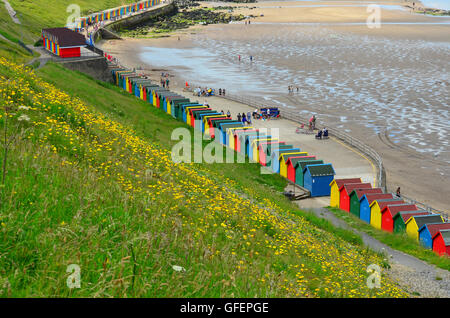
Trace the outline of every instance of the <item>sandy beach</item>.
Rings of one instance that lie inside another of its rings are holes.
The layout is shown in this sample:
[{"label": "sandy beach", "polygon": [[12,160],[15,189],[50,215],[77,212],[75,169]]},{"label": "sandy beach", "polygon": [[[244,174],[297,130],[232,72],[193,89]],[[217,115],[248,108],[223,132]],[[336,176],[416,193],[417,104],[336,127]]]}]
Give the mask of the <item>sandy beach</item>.
[{"label": "sandy beach", "polygon": [[[248,25],[243,22],[220,25],[197,26],[176,32],[169,37],[153,39],[128,39],[103,42],[98,46],[119,59],[122,65],[132,68],[141,66],[155,77],[163,70],[172,74],[172,85],[182,86],[184,82],[225,89],[229,92],[250,96],[266,104],[270,103],[290,112],[297,112],[307,118],[314,113],[322,123],[342,129],[369,144],[382,156],[387,173],[388,190],[394,191],[400,185],[403,194],[443,211],[449,211],[450,199],[447,193],[450,182],[450,146],[448,142],[450,111],[450,17],[435,17],[416,14],[404,7],[409,2],[399,1],[295,1],[285,2],[278,1],[243,4],[217,3],[200,3],[204,6],[223,5],[241,7],[233,13],[258,16]],[[368,3],[379,3],[381,11],[381,28],[369,28],[366,24]],[[299,90],[288,95],[287,85],[299,86]],[[238,54],[243,58],[239,63]]]}]

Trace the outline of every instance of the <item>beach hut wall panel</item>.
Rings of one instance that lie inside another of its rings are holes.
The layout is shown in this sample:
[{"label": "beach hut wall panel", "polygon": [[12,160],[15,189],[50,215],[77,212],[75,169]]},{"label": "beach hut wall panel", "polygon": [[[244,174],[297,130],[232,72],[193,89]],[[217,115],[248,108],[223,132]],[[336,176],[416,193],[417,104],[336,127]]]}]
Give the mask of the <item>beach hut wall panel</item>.
[{"label": "beach hut wall panel", "polygon": [[401,233],[406,232],[406,223],[410,218],[411,217],[417,215],[429,215],[431,214],[427,211],[423,210],[415,210],[411,211],[402,211],[398,213],[393,217],[394,227],[394,233]]},{"label": "beach hut wall panel", "polygon": [[264,133],[263,133],[256,136],[249,136],[246,138],[245,149],[245,153],[249,158],[249,159],[253,156],[252,147],[251,147],[253,140],[260,139],[271,139],[272,137],[271,135],[267,135]]},{"label": "beach hut wall panel", "polygon": [[450,230],[441,230],[437,232],[433,238],[433,251],[435,251],[438,255],[442,255],[441,256],[445,254],[450,256]]},{"label": "beach hut wall panel", "polygon": [[[355,189],[371,189],[372,187],[370,183],[351,183],[349,184],[343,184],[340,188],[339,190],[340,194],[340,201],[339,205],[340,209],[344,210],[345,211],[350,212],[350,196],[351,192]],[[330,194],[331,192],[331,187],[330,189]]]},{"label": "beach hut wall panel", "polygon": [[393,198],[392,194],[387,194],[381,193],[383,194],[365,194],[361,197],[360,202],[360,219],[368,223],[370,223],[371,212],[370,205],[374,200],[381,199],[391,199]]},{"label": "beach hut wall panel", "polygon": [[309,153],[305,152],[299,152],[301,153],[293,154],[281,154],[280,157],[280,175],[284,177],[285,178],[287,178],[287,171],[288,165],[287,163],[290,158],[294,158],[307,157]]},{"label": "beach hut wall panel", "polygon": [[259,149],[258,153],[259,157],[259,163],[264,166],[268,165],[267,164],[267,149],[271,147],[277,146],[278,147],[284,145],[286,145],[286,143],[281,141],[270,141],[266,142],[261,142],[259,145]]},{"label": "beach hut wall panel", "polygon": [[419,228],[419,240],[422,246],[429,249],[433,249],[433,237],[441,230],[450,230],[450,223],[435,223],[437,224],[428,223]]},{"label": "beach hut wall panel", "polygon": [[393,199],[385,199],[377,200],[373,201],[371,205],[370,204],[371,211],[371,215],[370,224],[374,227],[378,229],[381,229],[382,216],[381,212],[382,210],[383,209],[389,205],[393,205],[405,203],[404,201],[398,198],[394,197]]},{"label": "beach hut wall panel", "polygon": [[274,173],[279,173],[280,167],[280,155],[285,153],[289,153],[293,154],[301,152],[300,148],[298,148],[292,147],[294,148],[278,149],[274,149],[270,157],[270,167]]},{"label": "beach hut wall panel", "polygon": [[402,211],[406,211],[417,210],[417,208],[415,205],[406,203],[404,204],[388,205],[382,209],[381,214],[381,228],[386,231],[389,232],[393,232],[394,228],[394,218],[396,214]]},{"label": "beach hut wall panel", "polygon": [[355,189],[351,192],[350,197],[350,213],[354,215],[359,218],[360,218],[360,201],[361,197],[365,194],[382,194],[384,191],[380,188],[369,188],[365,189]]},{"label": "beach hut wall panel", "polygon": [[329,185],[334,178],[335,172],[331,164],[318,164],[316,165],[307,165],[304,170],[304,187],[311,192],[311,197],[328,196],[330,195],[330,187]]},{"label": "beach hut wall panel", "polygon": [[297,161],[294,166],[295,174],[295,184],[296,184],[302,187],[305,185],[305,181],[304,183],[305,177],[304,172],[307,165],[313,165],[324,164],[323,160],[316,160],[313,155],[312,157],[310,161],[307,155],[304,160]]},{"label": "beach hut wall panel", "polygon": [[420,239],[419,238],[419,235],[418,230],[424,225],[428,223],[444,223],[444,221],[441,215],[437,214],[429,214],[431,215],[416,216],[412,216],[407,220],[405,224],[406,228],[406,232],[408,236],[416,240]]},{"label": "beach hut wall panel", "polygon": [[340,190],[339,190],[343,185],[353,183],[362,183],[361,178],[348,178],[344,179],[340,178],[341,179],[334,179],[330,184],[330,206],[333,207],[338,207],[339,209],[340,199]]}]

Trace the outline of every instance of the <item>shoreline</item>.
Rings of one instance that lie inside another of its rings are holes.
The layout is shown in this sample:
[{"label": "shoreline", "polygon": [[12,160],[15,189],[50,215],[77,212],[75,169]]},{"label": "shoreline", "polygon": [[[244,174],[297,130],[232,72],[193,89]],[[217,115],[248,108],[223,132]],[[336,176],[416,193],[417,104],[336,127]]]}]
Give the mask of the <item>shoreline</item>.
[{"label": "shoreline", "polygon": [[[427,160],[427,169],[423,169],[423,159],[429,157],[416,152],[412,149],[406,152],[399,147],[404,144],[397,145],[393,143],[388,132],[385,137],[372,135],[372,141],[367,144],[373,147],[382,157],[386,169],[388,190],[393,191],[397,186],[401,186],[403,192],[406,196],[440,210],[447,212],[450,201],[440,189],[445,188],[448,183],[448,179],[434,169],[438,168],[442,165],[437,161]],[[196,34],[215,34],[220,31],[229,30],[228,25],[210,25],[206,26],[195,26],[191,28],[182,30],[167,38],[157,39],[127,39],[120,41],[103,42],[99,44],[125,65],[132,68],[142,66],[149,71],[156,72],[166,71],[174,75],[172,83],[178,82],[181,88],[187,79],[191,83],[192,75],[188,67],[168,67],[162,66],[157,63],[148,63],[141,59],[140,52],[145,47],[152,47],[181,49],[197,47],[196,40]],[[383,34],[390,33],[389,37],[402,39],[405,37],[415,39],[424,37],[422,32],[411,32],[411,30],[417,31],[417,29],[410,26],[405,26],[400,28],[386,27],[379,35],[384,37]],[[369,32],[363,28],[353,27],[338,27],[339,31],[358,34],[365,34]],[[357,127],[350,126],[344,122],[343,126],[352,129],[366,143],[365,135],[361,129]],[[431,30],[433,34],[441,34],[446,27],[436,27],[428,26],[426,31]],[[228,92],[232,92],[222,80],[221,84],[215,85],[211,87],[226,87]],[[237,37],[251,38],[252,34],[238,34]],[[237,33],[243,25],[234,25],[235,29]],[[432,40],[442,41],[438,38],[428,37]],[[319,118],[327,122],[326,117],[320,116]],[[181,40],[176,40],[179,35]]]}]

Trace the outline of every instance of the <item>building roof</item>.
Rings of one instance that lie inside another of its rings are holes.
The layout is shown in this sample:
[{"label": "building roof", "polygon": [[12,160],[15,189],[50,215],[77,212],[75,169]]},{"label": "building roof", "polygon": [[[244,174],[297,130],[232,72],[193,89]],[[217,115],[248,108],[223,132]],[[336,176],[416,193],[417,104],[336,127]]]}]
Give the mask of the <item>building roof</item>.
[{"label": "building roof", "polygon": [[[287,165],[290,162],[293,167],[295,167],[297,163],[297,162],[304,161],[316,161],[316,156],[296,156],[292,157],[289,157],[287,161]],[[322,163],[324,162],[319,162]]]},{"label": "building roof", "polygon": [[342,191],[344,188],[349,195],[354,189],[368,189],[372,188],[371,184],[369,183],[352,183],[350,184],[346,184],[342,185],[339,189],[339,191]]},{"label": "building roof", "polygon": [[340,188],[341,188],[341,186],[345,184],[356,183],[362,183],[361,178],[349,178],[345,179],[335,179],[330,183],[330,187],[333,183],[336,183],[337,187]]},{"label": "building roof", "polygon": [[[323,164],[323,160],[300,160],[296,162],[295,167],[297,166],[301,168],[302,173],[307,165],[319,164]],[[298,169],[297,167],[296,169]]]},{"label": "building roof", "polygon": [[295,153],[286,153],[280,154],[280,158],[282,158],[286,164],[287,160],[291,157],[295,157],[306,156],[309,154],[306,152],[297,152]]},{"label": "building roof", "polygon": [[397,198],[394,198],[390,199],[382,199],[373,201],[372,204],[373,205],[375,201],[377,202],[380,208],[380,212],[381,211],[386,207],[389,205],[394,204],[398,204],[403,203],[405,202],[401,199]]},{"label": "building roof", "polygon": [[429,215],[419,215],[413,216],[405,223],[409,223],[409,222],[414,219],[419,229],[424,225],[428,223],[443,223],[442,217],[438,214],[431,214]]},{"label": "building roof", "polygon": [[388,193],[390,194],[381,193],[379,194],[375,193],[377,194],[366,194],[361,197],[360,202],[365,196],[368,201],[369,205],[375,200],[382,199],[389,199],[393,198],[392,194]]},{"label": "building roof", "polygon": [[77,32],[71,30],[67,28],[61,27],[63,28],[48,28],[42,30],[42,35],[46,38],[57,44],[61,47],[84,46],[86,45],[86,41],[85,37],[81,34]]},{"label": "building roof", "polygon": [[309,170],[310,173],[312,177],[322,176],[326,176],[335,175],[335,172],[331,164],[318,164],[314,165],[309,165],[305,167],[305,170]]},{"label": "building roof", "polygon": [[421,215],[427,215],[431,214],[427,211],[423,210],[413,210],[411,211],[402,211],[398,212],[395,216],[395,218],[400,217],[402,218],[404,223],[406,223],[412,216]]},{"label": "building roof", "polygon": [[350,194],[350,196],[355,195],[357,195],[358,200],[360,200],[363,195],[366,194],[382,194],[383,192],[381,188],[369,188],[365,189],[353,189],[353,190]]},{"label": "building roof", "polygon": [[423,225],[420,229],[419,227],[419,232],[426,228],[427,228],[432,238],[433,237],[434,237],[438,231],[439,232],[441,230],[450,230],[450,223],[440,223],[430,224],[431,223]]},{"label": "building roof", "polygon": [[417,209],[416,205],[412,204],[405,203],[401,204],[397,204],[385,206],[382,210],[382,213],[388,209],[389,209],[390,212],[392,217],[393,217],[398,213],[402,211],[411,211]]}]

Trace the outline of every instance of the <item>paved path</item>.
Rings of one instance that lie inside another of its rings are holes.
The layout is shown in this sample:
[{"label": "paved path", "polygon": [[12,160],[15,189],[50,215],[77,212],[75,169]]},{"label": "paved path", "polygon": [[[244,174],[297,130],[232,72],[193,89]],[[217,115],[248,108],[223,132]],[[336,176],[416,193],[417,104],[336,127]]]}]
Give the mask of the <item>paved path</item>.
[{"label": "paved path", "polygon": [[8,1],[9,0],[3,0],[4,3],[6,8],[14,23],[19,24],[21,24],[20,20],[17,18],[16,13]]}]

